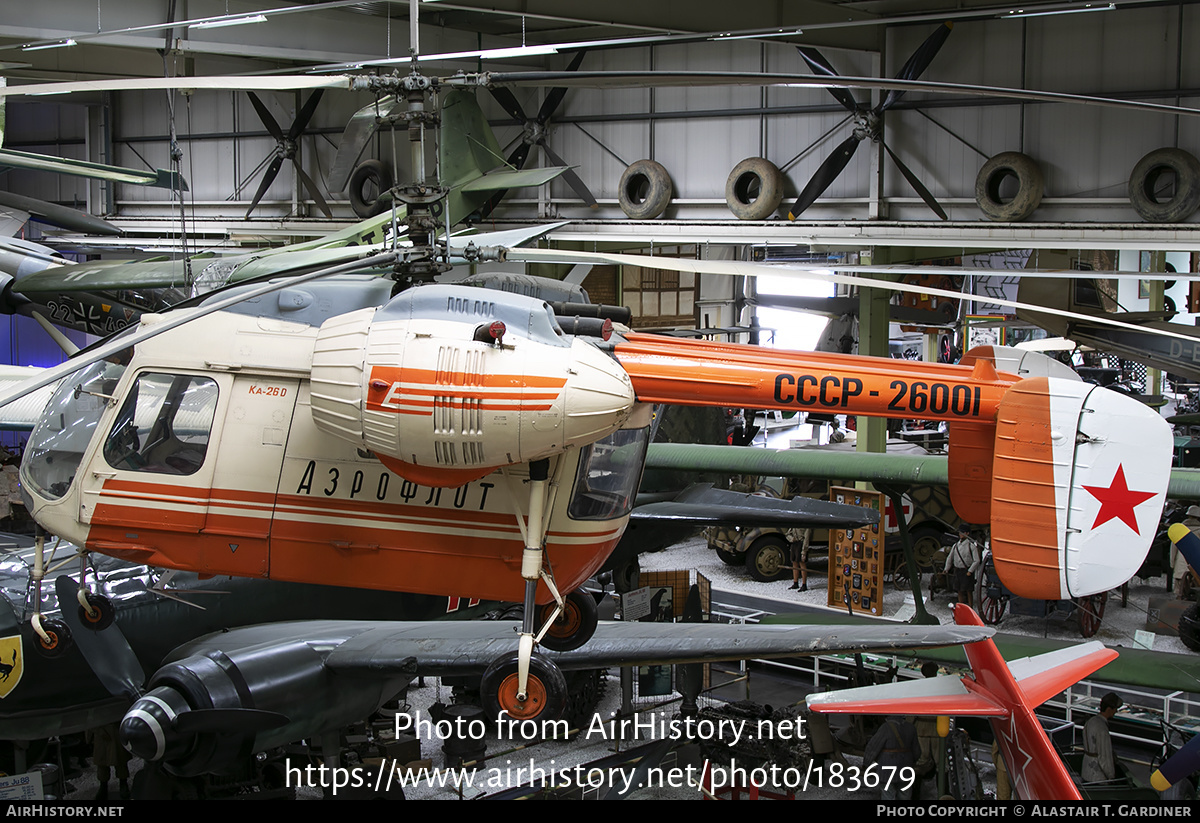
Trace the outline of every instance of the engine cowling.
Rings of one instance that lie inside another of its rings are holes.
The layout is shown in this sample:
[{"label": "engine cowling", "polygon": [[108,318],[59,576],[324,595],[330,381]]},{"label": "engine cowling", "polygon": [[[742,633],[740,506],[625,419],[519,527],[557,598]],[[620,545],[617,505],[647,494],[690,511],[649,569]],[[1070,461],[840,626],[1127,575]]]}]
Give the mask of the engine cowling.
[{"label": "engine cowling", "polygon": [[519,295],[455,286],[434,285],[407,290],[382,307],[344,314],[323,323],[314,346],[311,391],[313,416],[318,429],[368,449],[393,471],[414,482],[437,487],[457,486],[483,476],[496,468],[544,458],[599,439],[620,428],[633,408],[635,397],[629,377],[616,361],[587,341],[563,333],[546,303]]}]

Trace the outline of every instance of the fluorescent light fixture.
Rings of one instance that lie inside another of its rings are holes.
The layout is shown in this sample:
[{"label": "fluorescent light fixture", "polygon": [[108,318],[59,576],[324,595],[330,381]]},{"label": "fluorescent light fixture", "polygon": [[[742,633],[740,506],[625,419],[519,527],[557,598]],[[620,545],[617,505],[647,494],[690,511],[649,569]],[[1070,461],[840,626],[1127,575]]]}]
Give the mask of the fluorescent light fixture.
[{"label": "fluorescent light fixture", "polygon": [[189,30],[194,29],[213,29],[248,24],[266,22],[267,18],[262,14],[256,14],[252,15],[243,15],[239,16],[218,18],[189,25]]},{"label": "fluorescent light fixture", "polygon": [[78,44],[75,39],[65,39],[63,40],[45,44],[25,46],[21,50],[27,52],[74,46]]},{"label": "fluorescent light fixture", "polygon": [[1042,11],[1026,11],[1022,9],[1015,9],[996,16],[997,18],[1008,19],[1036,17],[1115,10],[1117,5],[1114,1],[1106,4],[1087,4],[1081,7],[1066,8]]},{"label": "fluorescent light fixture", "polygon": [[762,39],[776,37],[783,37],[803,34],[803,30],[799,28],[792,29],[779,29],[772,31],[767,31],[752,33],[738,33],[730,32],[717,35],[707,38],[711,41],[722,41],[756,39]]}]

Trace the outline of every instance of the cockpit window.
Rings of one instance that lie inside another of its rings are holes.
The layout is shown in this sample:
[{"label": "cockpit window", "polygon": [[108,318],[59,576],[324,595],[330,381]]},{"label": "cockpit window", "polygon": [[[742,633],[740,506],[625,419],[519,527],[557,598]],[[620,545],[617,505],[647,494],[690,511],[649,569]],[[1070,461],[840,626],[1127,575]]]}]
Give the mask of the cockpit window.
[{"label": "cockpit window", "polygon": [[611,520],[628,514],[632,509],[645,460],[649,431],[648,427],[640,429],[622,429],[603,439],[584,448],[581,454],[578,473],[568,511],[570,518],[578,520]]},{"label": "cockpit window", "polygon": [[125,369],[124,365],[102,361],[85,368],[75,375],[65,378],[57,387],[41,419],[31,435],[21,471],[22,482],[47,499],[59,499],[67,493],[103,413]]},{"label": "cockpit window", "polygon": [[181,475],[195,474],[204,462],[211,433],[218,395],[217,384],[211,379],[203,376],[143,373],[135,380],[104,445],[104,458],[112,468],[141,472]]}]

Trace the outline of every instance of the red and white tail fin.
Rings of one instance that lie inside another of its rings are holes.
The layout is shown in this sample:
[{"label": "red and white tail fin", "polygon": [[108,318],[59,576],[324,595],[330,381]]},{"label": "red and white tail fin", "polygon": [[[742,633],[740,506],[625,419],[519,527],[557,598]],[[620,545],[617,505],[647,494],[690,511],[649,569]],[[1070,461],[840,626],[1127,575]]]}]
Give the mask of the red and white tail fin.
[{"label": "red and white tail fin", "polygon": [[[807,702],[811,710],[828,713],[982,716],[990,719],[1018,796],[1028,800],[1054,800],[1081,799],[1078,790],[1033,711],[1039,705],[1116,658],[1118,653],[1094,642],[1006,663],[990,639],[964,646],[974,677],[942,677],[810,695]],[[983,625],[973,610],[961,604],[955,607],[956,622],[961,625]]]}]

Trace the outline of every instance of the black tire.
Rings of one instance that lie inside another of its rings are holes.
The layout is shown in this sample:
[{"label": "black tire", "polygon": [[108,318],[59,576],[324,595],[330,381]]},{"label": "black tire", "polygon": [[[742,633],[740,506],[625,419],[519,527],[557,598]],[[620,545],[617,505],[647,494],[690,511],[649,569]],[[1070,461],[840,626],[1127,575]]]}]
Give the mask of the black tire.
[{"label": "black tire", "polygon": [[[1175,223],[1184,221],[1193,214],[1200,205],[1200,161],[1190,153],[1176,148],[1161,148],[1146,154],[1136,165],[1131,173],[1128,185],[1128,195],[1132,206],[1144,221],[1156,223]],[[1155,194],[1155,190],[1162,176],[1172,172],[1175,177],[1174,195],[1166,200],[1160,200]]]},{"label": "black tire", "polygon": [[757,581],[766,582],[778,580],[791,572],[789,545],[781,536],[771,534],[758,538],[746,553],[746,567],[750,576]]},{"label": "black tire", "polygon": [[622,175],[619,186],[619,204],[624,213],[632,219],[647,220],[656,218],[662,214],[669,204],[672,193],[672,185],[666,169],[660,164],[652,160],[644,159],[632,163]]},{"label": "black tire", "polygon": [[91,616],[83,606],[78,606],[78,616],[81,624],[86,628],[93,631],[101,631],[107,628],[113,623],[115,612],[113,605],[110,599],[104,596],[89,592],[85,595],[89,604],[96,613],[95,617]]},{"label": "black tire", "polygon": [[720,560],[726,564],[732,566],[744,566],[746,561],[746,556],[742,553],[728,551],[717,547],[715,551]]},{"label": "black tire", "polygon": [[[490,723],[492,719],[522,721],[533,721],[540,731],[542,720],[556,720],[561,716],[567,701],[567,688],[565,678],[558,666],[535,652],[530,659],[528,694],[524,702],[516,700],[518,677],[518,652],[496,658],[488,667],[481,680],[480,688],[483,707]],[[536,739],[520,732],[515,732],[525,739]],[[506,738],[512,739],[506,730]]]},{"label": "black tire", "polygon": [[613,572],[612,577],[615,590],[620,594],[631,592],[639,588],[640,580],[640,562],[636,556],[618,566]]},{"label": "black tire", "polygon": [[1178,635],[1186,647],[1194,651],[1200,652],[1200,603],[1193,603],[1181,615],[1178,626]]},{"label": "black tire", "polygon": [[783,194],[783,176],[779,169],[770,161],[760,157],[752,157],[738,163],[728,176],[725,188],[725,198],[730,211],[738,218],[744,220],[760,220],[770,218],[778,210]]},{"label": "black tire", "polygon": [[[1044,189],[1044,179],[1038,163],[1027,155],[1017,152],[1004,152],[991,157],[978,172],[975,187],[975,196],[977,204],[986,217],[993,221],[1014,222],[1021,221],[1030,216],[1040,203]],[[1018,186],[1016,194],[1006,202],[1001,199],[1001,185],[1010,177],[1016,178]]]},{"label": "black tire", "polygon": [[[543,637],[541,644],[550,650],[563,652],[575,650],[585,644],[594,634],[598,621],[598,611],[596,603],[590,594],[577,590],[566,594],[564,609]],[[553,611],[554,603],[540,607],[539,612],[539,622],[546,619]]]},{"label": "black tire", "polygon": [[390,207],[390,202],[382,199],[381,195],[393,186],[393,178],[390,168],[382,161],[371,159],[361,163],[352,170],[347,187],[350,203],[356,215],[362,220],[380,214]]},{"label": "black tire", "polygon": [[50,658],[56,658],[65,653],[73,644],[69,628],[64,622],[54,619],[48,619],[41,622],[43,629],[49,637],[49,641],[45,640],[38,633],[34,633],[34,646],[43,657]]}]

